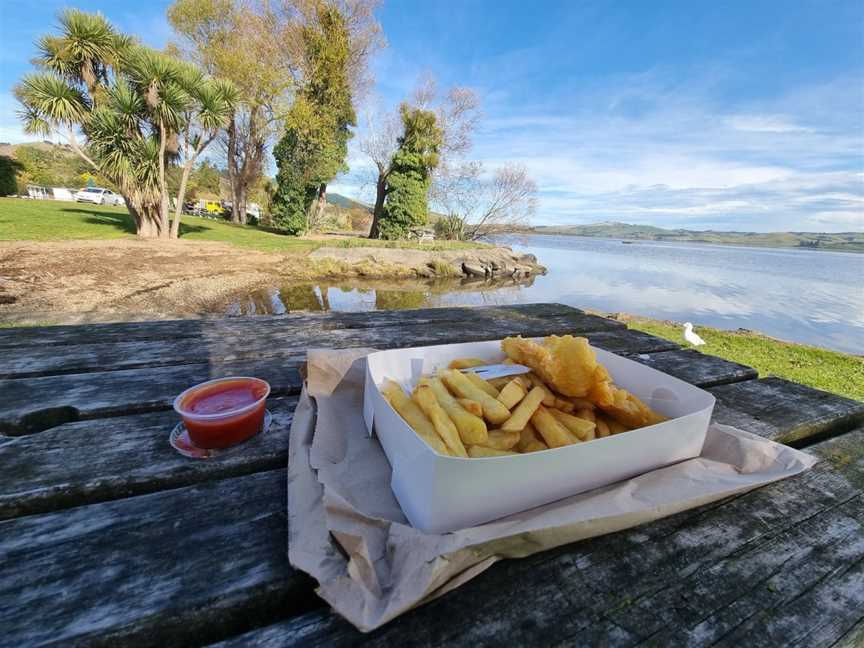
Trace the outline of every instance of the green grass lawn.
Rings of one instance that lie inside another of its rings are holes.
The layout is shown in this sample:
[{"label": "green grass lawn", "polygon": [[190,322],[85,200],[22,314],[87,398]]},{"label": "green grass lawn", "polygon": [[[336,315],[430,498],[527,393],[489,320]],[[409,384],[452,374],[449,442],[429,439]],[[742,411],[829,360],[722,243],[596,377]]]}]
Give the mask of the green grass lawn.
[{"label": "green grass lawn", "polygon": [[[81,203],[0,198],[0,240],[106,240],[135,237],[134,223],[125,208],[89,205]],[[335,238],[324,240],[309,240],[278,234],[251,226],[244,226],[184,214],[181,224],[181,238],[185,240],[216,241],[271,252],[306,252],[322,247],[380,247],[422,249],[433,251],[475,248],[481,245],[476,243],[445,241],[424,242],[402,241],[379,241],[356,237]]]},{"label": "green grass lawn", "polygon": [[[756,333],[721,330],[699,326],[696,332],[707,342],[699,351],[753,367],[758,370],[761,377],[773,375],[820,389],[864,401],[864,358],[805,345],[783,342]],[[629,327],[685,345],[682,326],[660,321],[637,318],[627,323]]]}]

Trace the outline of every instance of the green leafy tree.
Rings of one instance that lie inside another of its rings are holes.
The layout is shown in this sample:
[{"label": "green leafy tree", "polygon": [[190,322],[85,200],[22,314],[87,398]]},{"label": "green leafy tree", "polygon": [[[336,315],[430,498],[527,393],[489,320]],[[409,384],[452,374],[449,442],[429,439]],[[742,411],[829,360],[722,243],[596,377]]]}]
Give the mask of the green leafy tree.
[{"label": "green leafy tree", "polygon": [[177,0],[168,8],[168,19],[179,39],[172,46],[213,75],[230,80],[238,90],[238,99],[230,115],[222,138],[232,205],[232,221],[245,225],[247,196],[260,178],[263,171],[267,141],[275,135],[275,126],[286,111],[295,73],[291,48],[290,27],[295,17],[288,3],[280,10],[279,3],[251,2],[244,0]]},{"label": "green leafy tree", "polygon": [[[15,89],[16,96],[23,106],[21,114],[27,132],[64,137],[71,148],[95,172],[108,179],[124,197],[139,236],[167,238],[178,233],[179,221],[173,229],[169,223],[166,166],[178,153],[178,138],[191,116],[200,119],[203,110],[202,93],[212,90],[223,104],[231,103],[226,85],[205,79],[190,65],[135,43],[131,37],[118,33],[103,16],[67,9],[60,14],[60,35],[43,37],[38,44],[40,55],[35,62],[46,71],[26,75]],[[86,140],[80,144],[76,137],[80,131]]]},{"label": "green leafy tree", "polygon": [[0,196],[12,195],[17,193],[17,176],[24,168],[20,162],[10,157],[4,155],[0,157]]},{"label": "green leafy tree", "polygon": [[349,73],[351,60],[350,34],[343,15],[336,5],[322,0],[315,5],[315,19],[302,27],[302,35],[306,81],[297,96],[285,120],[285,134],[273,151],[278,166],[277,187],[273,201],[273,219],[276,227],[287,233],[296,234],[310,229],[322,215],[326,197],[326,185],[338,172],[346,170],[347,144],[351,136],[350,127],[356,124]]},{"label": "green leafy tree", "polygon": [[376,224],[378,230],[372,234],[384,239],[404,238],[412,227],[426,224],[428,212],[428,195],[431,184],[431,175],[439,160],[439,152],[444,136],[438,125],[435,113],[403,104],[400,109],[404,131],[398,142],[398,147],[393,157],[388,178],[388,189],[382,214]]},{"label": "green leafy tree", "polygon": [[191,178],[192,186],[197,193],[205,192],[219,196],[222,176],[222,171],[207,160],[203,160],[194,171]]}]

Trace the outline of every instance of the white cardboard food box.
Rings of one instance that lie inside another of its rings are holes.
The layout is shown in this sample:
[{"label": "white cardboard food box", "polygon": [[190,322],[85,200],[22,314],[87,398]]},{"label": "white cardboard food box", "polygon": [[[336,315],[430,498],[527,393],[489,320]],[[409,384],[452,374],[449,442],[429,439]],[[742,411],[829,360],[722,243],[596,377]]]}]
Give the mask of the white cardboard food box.
[{"label": "white cardboard food box", "polygon": [[431,373],[457,358],[474,357],[499,363],[503,357],[499,340],[374,352],[368,356],[364,400],[364,418],[370,434],[378,437],[392,468],[391,488],[408,520],[416,528],[429,533],[441,533],[469,527],[641,474],[700,455],[715,402],[713,395],[688,383],[631,360],[594,347],[598,361],[605,365],[617,385],[623,387],[672,420],[589,442],[521,455],[475,459],[437,455],[408,425],[383,397],[378,389],[388,377],[410,391],[421,375]]}]

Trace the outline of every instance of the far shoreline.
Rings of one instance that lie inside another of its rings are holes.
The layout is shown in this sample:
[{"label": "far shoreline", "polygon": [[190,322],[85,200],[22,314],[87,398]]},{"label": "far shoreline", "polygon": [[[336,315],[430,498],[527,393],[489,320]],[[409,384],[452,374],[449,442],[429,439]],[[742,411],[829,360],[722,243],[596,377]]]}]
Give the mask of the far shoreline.
[{"label": "far shoreline", "polygon": [[[701,246],[714,246],[727,248],[766,249],[824,252],[831,252],[855,254],[864,254],[864,233],[849,232],[833,234],[819,233],[813,235],[832,236],[847,235],[855,238],[855,242],[849,248],[834,247],[823,245],[785,245],[781,243],[770,243],[748,242],[744,240],[727,241],[692,238],[669,239],[661,237],[656,238],[620,235],[609,235],[562,232],[547,232],[534,229],[499,235],[516,237],[523,236],[558,236],[613,241],[636,244],[647,243],[678,244],[697,244]],[[736,234],[761,236],[757,233],[727,233]],[[801,233],[778,233],[782,234],[803,234]],[[718,231],[716,234],[725,234]]]}]

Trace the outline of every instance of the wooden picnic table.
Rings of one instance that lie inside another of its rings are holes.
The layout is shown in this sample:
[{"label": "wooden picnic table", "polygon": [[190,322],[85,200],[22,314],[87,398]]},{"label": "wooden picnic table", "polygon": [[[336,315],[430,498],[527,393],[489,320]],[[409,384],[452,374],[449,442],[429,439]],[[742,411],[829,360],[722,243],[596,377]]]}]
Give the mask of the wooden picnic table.
[{"label": "wooden picnic table", "polygon": [[[47,644],[285,646],[400,645],[647,645],[850,646],[864,643],[864,404],[775,378],[758,379],[754,369],[700,353],[563,305],[537,305],[149,322],[0,330],[0,646]],[[520,560],[502,561],[465,585],[365,636],[330,611],[314,593],[315,583],[287,563],[286,470],[288,430],[302,380],[300,372],[307,348],[396,347],[566,333],[586,335],[594,345],[628,356],[710,390],[719,399],[714,419],[817,454],[822,460],[812,470],[794,478],[633,529],[569,545]],[[209,462],[184,459],[168,445],[174,396],[189,385],[226,374],[261,376],[271,383],[272,429],[235,452]]]}]

